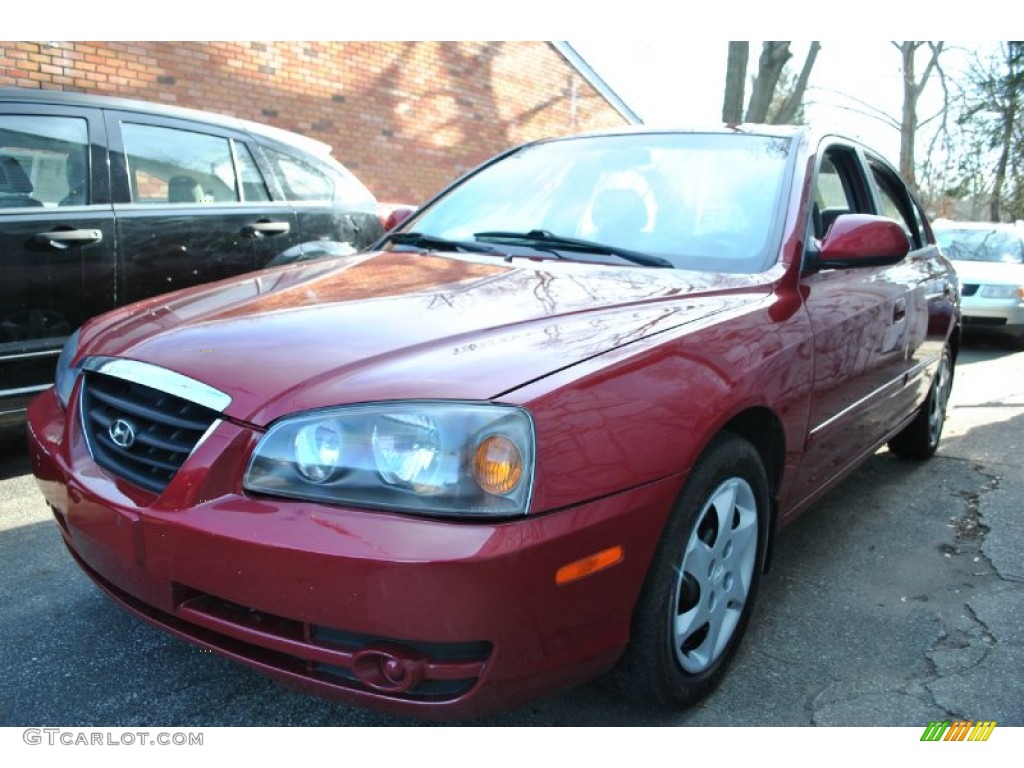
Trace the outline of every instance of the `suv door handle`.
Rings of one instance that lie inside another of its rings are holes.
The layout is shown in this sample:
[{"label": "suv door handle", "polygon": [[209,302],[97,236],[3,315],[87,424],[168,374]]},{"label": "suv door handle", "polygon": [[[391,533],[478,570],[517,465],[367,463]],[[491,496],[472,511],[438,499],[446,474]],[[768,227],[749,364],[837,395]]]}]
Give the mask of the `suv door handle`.
[{"label": "suv door handle", "polygon": [[268,236],[290,233],[290,223],[261,220],[247,225],[242,230],[244,235],[258,238]]},{"label": "suv door handle", "polygon": [[97,229],[68,229],[37,233],[32,240],[38,245],[57,250],[62,250],[78,245],[84,245],[102,241],[102,231]]}]

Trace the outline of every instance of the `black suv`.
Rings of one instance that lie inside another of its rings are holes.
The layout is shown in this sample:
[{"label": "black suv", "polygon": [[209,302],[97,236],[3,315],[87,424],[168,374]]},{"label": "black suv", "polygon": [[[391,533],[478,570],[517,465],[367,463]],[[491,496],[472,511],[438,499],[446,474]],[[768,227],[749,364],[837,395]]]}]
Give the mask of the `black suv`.
[{"label": "black suv", "polygon": [[330,156],[329,145],[269,126],[207,113],[140,102],[63,92],[0,89],[0,426],[21,421],[29,399],[52,382],[55,360],[65,339],[89,317],[142,298],[294,260],[356,252],[382,236],[375,198],[354,176]]}]

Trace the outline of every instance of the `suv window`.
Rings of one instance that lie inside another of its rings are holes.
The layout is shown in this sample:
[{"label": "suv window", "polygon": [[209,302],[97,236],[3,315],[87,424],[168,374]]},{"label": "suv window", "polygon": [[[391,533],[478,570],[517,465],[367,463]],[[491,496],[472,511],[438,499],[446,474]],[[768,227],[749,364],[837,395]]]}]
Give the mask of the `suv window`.
[{"label": "suv window", "polygon": [[122,131],[133,202],[183,204],[238,202],[238,195],[231,146],[227,138],[173,128],[130,123],[122,123]]},{"label": "suv window", "polygon": [[329,201],[334,199],[335,185],[333,179],[326,173],[309,164],[287,154],[265,147],[264,150],[281,184],[285,197],[289,201]]},{"label": "suv window", "polygon": [[285,198],[289,201],[336,201],[346,205],[362,205],[374,203],[373,195],[359,180],[346,169],[329,158],[325,158],[325,166],[317,166],[281,151],[263,145],[263,151],[275,174],[280,181]]},{"label": "suv window", "polygon": [[266,184],[247,145],[243,142],[233,141],[233,145],[244,201],[267,201],[271,200]]},{"label": "suv window", "polygon": [[50,207],[89,204],[88,144],[88,127],[85,119],[72,117],[33,115],[0,115],[0,208]]}]

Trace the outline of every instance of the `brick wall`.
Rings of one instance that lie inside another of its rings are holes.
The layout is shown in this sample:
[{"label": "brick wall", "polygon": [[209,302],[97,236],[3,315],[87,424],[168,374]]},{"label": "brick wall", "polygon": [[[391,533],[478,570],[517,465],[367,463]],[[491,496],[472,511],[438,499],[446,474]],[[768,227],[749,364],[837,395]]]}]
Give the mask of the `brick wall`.
[{"label": "brick wall", "polygon": [[496,152],[525,140],[624,125],[626,121],[546,42],[60,42],[0,42],[0,85],[91,92],[174,104],[238,116],[300,132],[332,144],[335,156],[357,174],[381,200],[418,203]]}]

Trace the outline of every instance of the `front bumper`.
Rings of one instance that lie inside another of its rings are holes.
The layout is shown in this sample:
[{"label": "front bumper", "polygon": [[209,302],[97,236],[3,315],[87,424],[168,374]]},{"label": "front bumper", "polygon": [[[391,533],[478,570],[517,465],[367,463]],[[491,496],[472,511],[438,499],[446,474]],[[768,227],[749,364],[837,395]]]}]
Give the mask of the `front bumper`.
[{"label": "front bumper", "polygon": [[994,299],[977,296],[963,297],[961,303],[964,326],[969,329],[988,330],[1024,337],[1024,303],[1018,299]]},{"label": "front bumper", "polygon": [[[162,628],[313,693],[367,707],[423,717],[471,717],[511,706],[599,675],[613,666],[628,640],[632,612],[668,512],[680,486],[679,476],[574,507],[504,523],[461,523],[245,496],[238,491],[246,460],[258,434],[228,422],[221,423],[202,441],[162,494],[152,495],[108,474],[92,460],[80,430],[74,404],[67,418],[50,390],[35,400],[28,411],[33,471],[73,556],[96,583],[121,605]],[[613,546],[622,546],[626,555],[617,566],[560,587],[554,579],[559,567]]]}]

